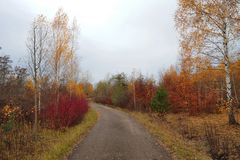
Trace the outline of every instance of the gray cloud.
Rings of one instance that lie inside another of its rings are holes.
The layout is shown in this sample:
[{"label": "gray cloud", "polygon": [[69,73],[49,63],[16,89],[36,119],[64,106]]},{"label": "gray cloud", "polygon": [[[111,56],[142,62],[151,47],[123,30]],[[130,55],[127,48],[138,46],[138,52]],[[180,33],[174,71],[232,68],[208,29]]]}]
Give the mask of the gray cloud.
[{"label": "gray cloud", "polygon": [[[88,70],[92,75],[94,82],[104,78],[107,73],[123,72],[130,73],[132,72],[133,68],[140,70],[145,74],[152,74],[156,76],[161,68],[166,68],[170,65],[176,63],[178,46],[178,42],[174,25],[174,14],[176,7],[176,0],[163,1],[157,0],[131,0],[120,0],[113,15],[104,25],[92,26],[84,23],[78,15],[75,15],[81,27],[79,47],[78,54],[81,58],[81,64],[82,70]],[[36,15],[41,13],[45,14],[49,17],[52,17],[58,8],[62,5],[47,6],[42,5],[40,9],[35,3],[30,3],[26,1],[21,3],[17,0],[9,0],[2,3],[0,7],[0,23],[1,27],[0,34],[0,44],[3,48],[2,52],[10,54],[13,59],[16,60],[22,57],[26,56],[26,50],[25,43],[29,27],[33,19]],[[70,16],[74,16],[70,8],[65,9]],[[52,7],[51,11],[45,9]]]}]

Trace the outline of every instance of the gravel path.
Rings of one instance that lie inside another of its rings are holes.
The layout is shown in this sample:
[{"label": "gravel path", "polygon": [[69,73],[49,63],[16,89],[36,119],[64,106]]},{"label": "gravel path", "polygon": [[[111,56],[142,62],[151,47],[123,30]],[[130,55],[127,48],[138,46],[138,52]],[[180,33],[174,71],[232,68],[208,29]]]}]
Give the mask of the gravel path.
[{"label": "gravel path", "polygon": [[169,155],[162,146],[158,145],[152,136],[139,124],[125,113],[121,111],[114,109],[101,105],[94,103],[90,105],[99,113],[99,119],[97,123],[86,138],[79,144],[75,147],[72,153],[68,158],[70,160],[169,160],[171,159]]}]

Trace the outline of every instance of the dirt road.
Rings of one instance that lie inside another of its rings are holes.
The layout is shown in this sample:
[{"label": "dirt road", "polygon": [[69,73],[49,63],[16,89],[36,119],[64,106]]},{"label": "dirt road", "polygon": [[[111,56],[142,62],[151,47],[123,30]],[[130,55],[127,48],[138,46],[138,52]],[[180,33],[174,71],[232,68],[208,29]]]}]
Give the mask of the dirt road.
[{"label": "dirt road", "polygon": [[99,119],[97,123],[94,128],[90,131],[89,135],[78,145],[74,148],[73,153],[69,156],[69,160],[169,160],[171,159],[169,155],[162,146],[158,145],[150,134],[139,124],[125,113],[118,110],[114,109],[101,105],[92,103],[91,105],[99,114]]}]

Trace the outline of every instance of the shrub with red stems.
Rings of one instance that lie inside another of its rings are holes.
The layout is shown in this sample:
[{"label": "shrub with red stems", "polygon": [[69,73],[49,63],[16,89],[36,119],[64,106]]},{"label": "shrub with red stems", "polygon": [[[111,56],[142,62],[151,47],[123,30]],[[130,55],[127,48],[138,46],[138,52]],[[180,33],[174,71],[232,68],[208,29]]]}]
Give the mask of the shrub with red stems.
[{"label": "shrub with red stems", "polygon": [[50,103],[45,109],[43,112],[42,117],[43,121],[47,126],[49,128],[57,129],[61,129],[72,126],[81,121],[88,109],[89,108],[87,99],[83,96],[70,96],[66,94],[61,94],[59,100],[58,104],[55,102]]}]

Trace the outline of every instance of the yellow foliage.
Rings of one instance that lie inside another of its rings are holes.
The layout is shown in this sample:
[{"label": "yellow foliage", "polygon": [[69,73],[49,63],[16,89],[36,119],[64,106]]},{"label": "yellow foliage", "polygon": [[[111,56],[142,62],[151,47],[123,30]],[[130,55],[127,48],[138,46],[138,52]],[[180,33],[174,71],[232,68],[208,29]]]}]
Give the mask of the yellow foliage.
[{"label": "yellow foliage", "polygon": [[93,93],[94,89],[93,90],[93,85],[92,84],[88,84],[87,89],[89,94],[90,92],[90,94]]},{"label": "yellow foliage", "polygon": [[2,112],[1,110],[4,119],[8,119],[14,115],[16,116],[21,115],[21,109],[18,107],[12,107],[8,105],[7,105],[3,107]]},{"label": "yellow foliage", "polygon": [[78,84],[76,88],[76,93],[75,91],[76,95],[81,96],[85,95],[84,94],[83,85],[82,84]]},{"label": "yellow foliage", "polygon": [[75,81],[71,80],[67,83],[67,87],[68,91],[72,93],[77,96],[84,96],[83,85],[81,84],[77,84]]},{"label": "yellow foliage", "polygon": [[91,83],[84,83],[82,84],[81,84],[83,88],[84,93],[89,96],[90,95],[93,93],[93,87]]},{"label": "yellow foliage", "polygon": [[32,80],[27,80],[25,84],[25,87],[27,90],[34,91],[34,86]]}]

